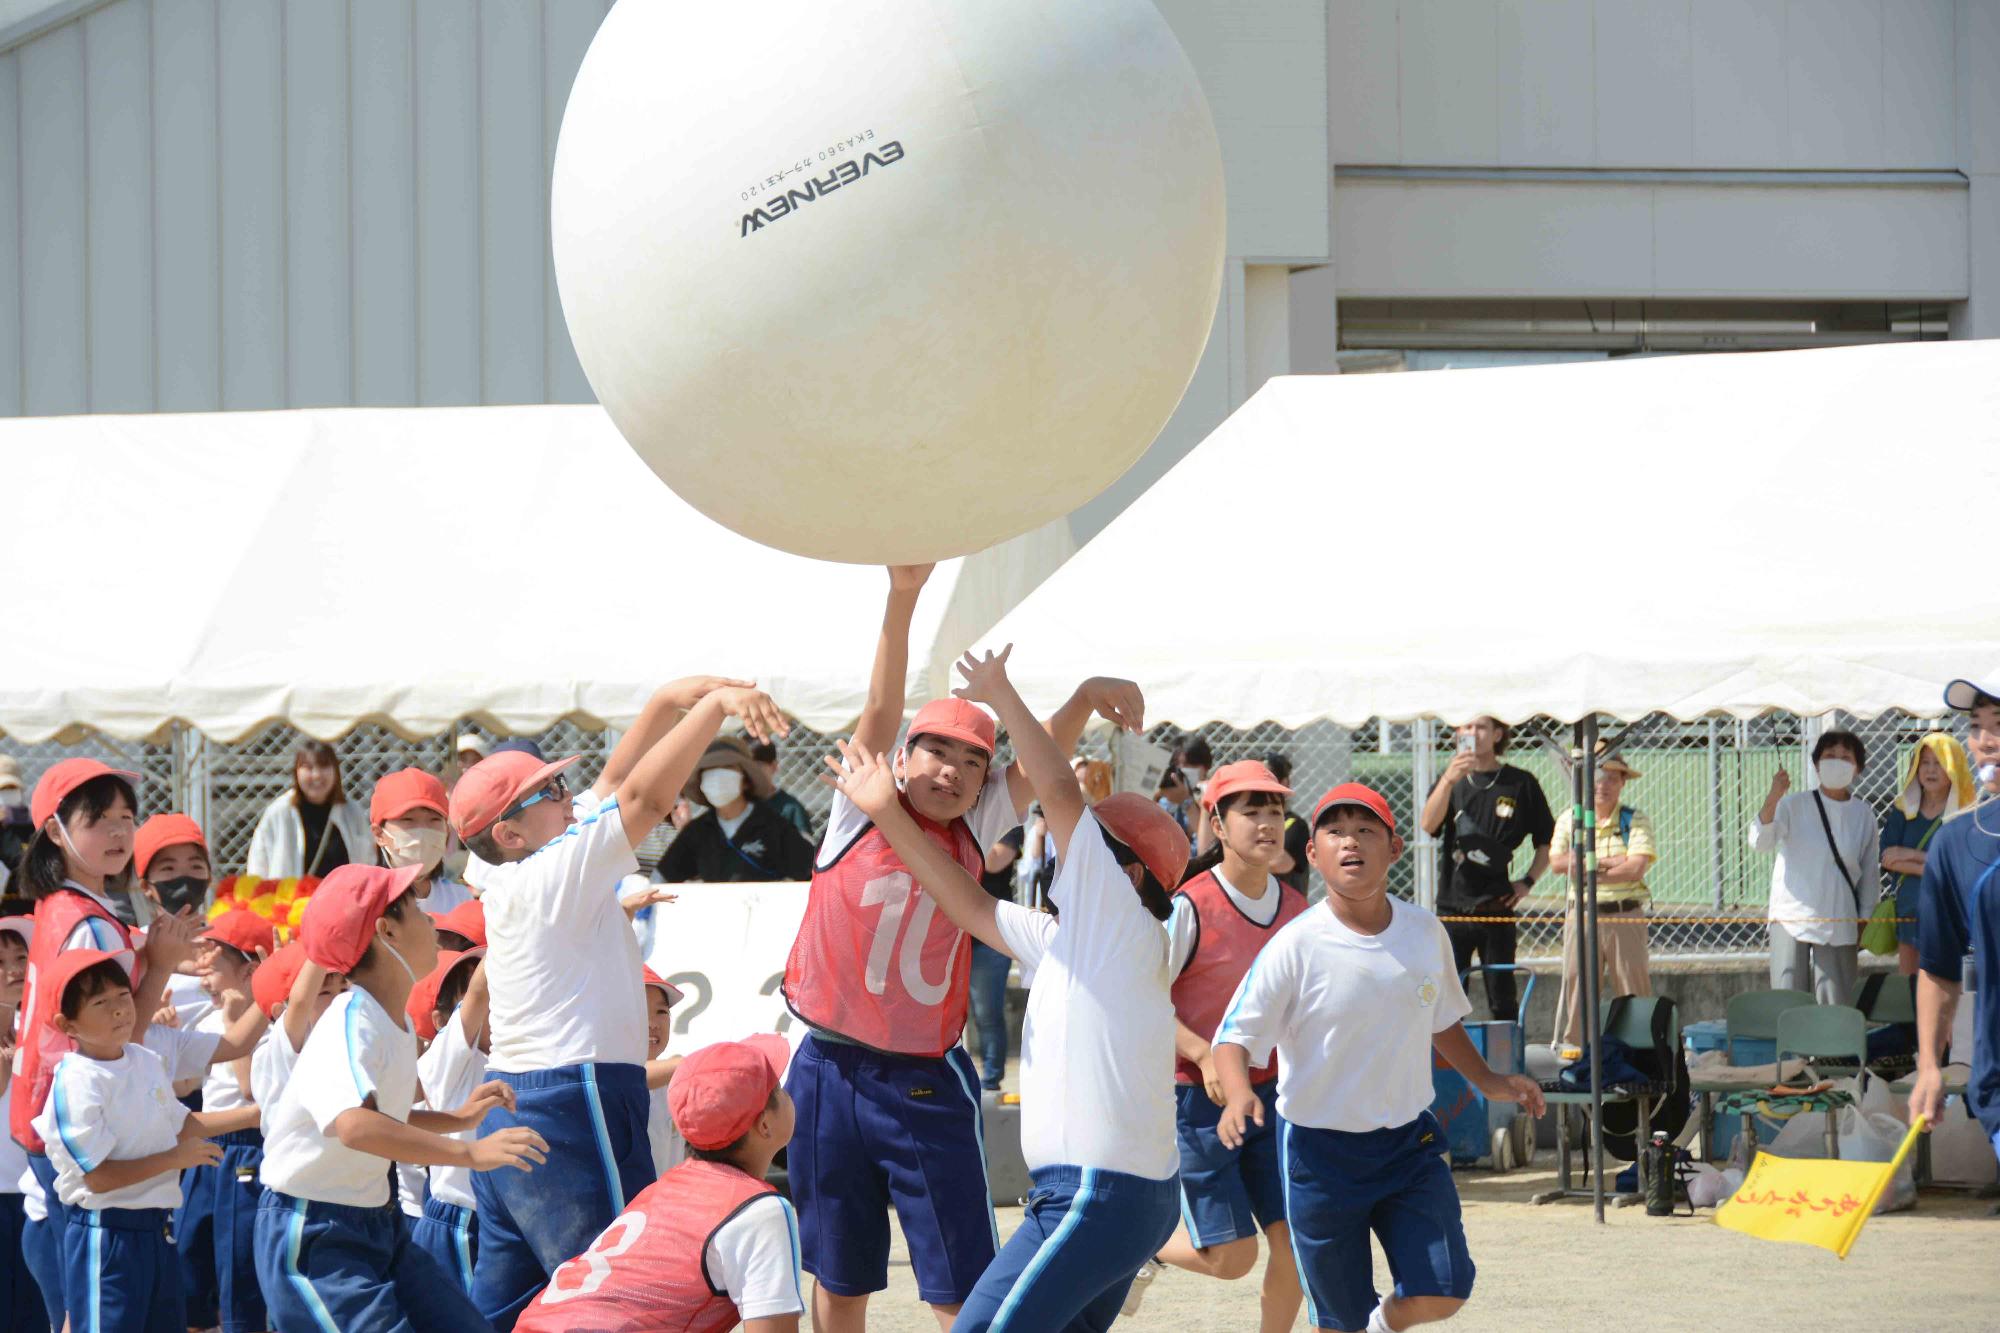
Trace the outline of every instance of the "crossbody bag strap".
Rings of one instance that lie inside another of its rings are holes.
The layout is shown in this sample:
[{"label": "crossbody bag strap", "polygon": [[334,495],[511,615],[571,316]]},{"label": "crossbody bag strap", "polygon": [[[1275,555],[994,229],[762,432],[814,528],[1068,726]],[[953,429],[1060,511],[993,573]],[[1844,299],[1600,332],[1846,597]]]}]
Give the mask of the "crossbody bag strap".
[{"label": "crossbody bag strap", "polygon": [[1853,876],[1848,870],[1837,845],[1821,792],[1814,791],[1813,796],[1815,804],[1829,848],[1842,877],[1850,889],[1858,917],[1861,910],[1861,900],[1858,886]]}]

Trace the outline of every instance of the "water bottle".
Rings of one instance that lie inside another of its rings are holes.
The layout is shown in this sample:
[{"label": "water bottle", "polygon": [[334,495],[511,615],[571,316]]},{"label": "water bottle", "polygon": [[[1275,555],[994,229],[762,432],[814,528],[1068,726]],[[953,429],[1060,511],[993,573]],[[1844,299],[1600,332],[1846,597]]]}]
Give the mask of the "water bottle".
[{"label": "water bottle", "polygon": [[1655,1131],[1649,1144],[1642,1149],[1645,1163],[1646,1212],[1648,1216],[1663,1217],[1672,1215],[1674,1192],[1674,1155],[1666,1131]]}]

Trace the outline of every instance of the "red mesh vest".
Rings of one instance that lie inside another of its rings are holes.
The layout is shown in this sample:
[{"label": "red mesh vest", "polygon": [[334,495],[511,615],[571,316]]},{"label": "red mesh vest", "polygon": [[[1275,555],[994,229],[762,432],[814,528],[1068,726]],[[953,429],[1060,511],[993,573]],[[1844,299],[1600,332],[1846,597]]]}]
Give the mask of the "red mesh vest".
[{"label": "red mesh vest", "polygon": [[775,1190],[732,1166],[694,1159],[675,1168],[639,1194],[583,1254],[557,1267],[544,1293],[524,1310],[514,1327],[522,1333],[724,1333],[740,1323],[738,1310],[725,1291],[711,1284],[702,1260],[707,1246],[718,1230],[753,1201]]},{"label": "red mesh vest", "polygon": [[[920,888],[879,829],[871,823],[831,865],[814,870],[806,911],[785,969],[784,995],[791,1010],[809,1024],[876,1050],[900,1054],[940,1057],[959,1041],[968,1010],[970,941]],[[964,819],[945,827],[910,811],[924,831],[977,879],[985,866],[983,852]]]},{"label": "red mesh vest", "polygon": [[[1245,916],[1224,890],[1211,869],[1184,883],[1177,892],[1193,904],[1199,924],[1196,947],[1170,990],[1178,1020],[1205,1039],[1214,1035],[1240,982],[1265,944],[1284,926],[1308,909],[1304,895],[1274,879],[1272,883],[1280,895],[1276,914],[1270,926],[1262,926]],[[1202,1081],[1198,1065],[1176,1058],[1176,1082],[1199,1085]],[[1251,1072],[1252,1083],[1262,1083],[1277,1077],[1276,1054],[1268,1064]]]},{"label": "red mesh vest", "polygon": [[[86,893],[66,887],[48,895],[37,904],[34,915],[35,926],[17,1033],[19,1041],[9,1109],[9,1130],[15,1140],[32,1152],[45,1152],[45,1144],[30,1124],[46,1103],[57,1063],[76,1046],[50,1022],[59,1009],[60,996],[38,985],[37,978],[45,974],[75,927],[94,916],[111,923],[119,934],[121,949],[133,949],[128,929]],[[143,957],[134,975],[135,986],[143,971]]]}]

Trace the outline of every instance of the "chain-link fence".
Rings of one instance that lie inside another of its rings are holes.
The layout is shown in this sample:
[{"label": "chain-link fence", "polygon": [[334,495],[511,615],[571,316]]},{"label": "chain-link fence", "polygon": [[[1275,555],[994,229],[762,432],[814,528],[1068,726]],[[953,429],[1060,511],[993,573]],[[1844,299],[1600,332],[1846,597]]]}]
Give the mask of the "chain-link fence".
[{"label": "chain-link fence", "polygon": [[[1661,856],[1647,880],[1653,903],[1652,949],[1657,956],[1760,953],[1767,947],[1763,920],[1773,863],[1748,845],[1748,827],[1780,766],[1790,770],[1797,790],[1805,789],[1809,747],[1821,731],[1838,725],[1858,733],[1869,751],[1857,794],[1884,813],[1903,784],[1913,747],[1928,731],[1954,723],[1893,714],[1867,721],[1774,714],[1755,719],[1681,722],[1659,715],[1628,728],[1608,722],[1601,731],[1642,776],[1626,785],[1623,801],[1649,816]],[[1411,846],[1392,873],[1391,890],[1415,901],[1431,901],[1436,880],[1436,844],[1417,829],[1416,811],[1450,758],[1454,735],[1448,726],[1378,722],[1355,730],[1321,722],[1298,728],[1155,728],[1151,739],[1171,748],[1193,733],[1208,739],[1216,764],[1279,753],[1290,759],[1299,808],[1330,786],[1351,779],[1368,782],[1386,795]],[[287,789],[301,733],[276,725],[233,745],[216,745],[184,731],[167,744],[130,744],[93,736],[73,745],[22,745],[0,737],[0,751],[18,756],[29,788],[47,765],[74,754],[90,754],[142,773],[142,813],[186,808],[208,829],[218,874],[239,871],[261,811]],[[365,802],[376,779],[408,764],[449,776],[458,731],[414,743],[371,725],[357,729],[335,745],[348,798]],[[1566,762],[1572,728],[1545,718],[1517,725],[1507,760],[1534,774],[1558,815],[1570,804]],[[801,728],[778,745],[779,785],[799,798],[822,827],[830,793],[818,780],[830,738]],[[1520,907],[1522,956],[1549,959],[1558,953],[1565,880],[1551,874]],[[601,765],[616,735],[563,723],[532,737],[549,756],[581,753],[586,777]],[[665,824],[638,852],[650,869],[672,834]],[[1524,845],[1514,870],[1524,874],[1532,852]],[[1085,740],[1084,751],[1101,755],[1101,741]],[[497,739],[468,725],[463,732]]]}]

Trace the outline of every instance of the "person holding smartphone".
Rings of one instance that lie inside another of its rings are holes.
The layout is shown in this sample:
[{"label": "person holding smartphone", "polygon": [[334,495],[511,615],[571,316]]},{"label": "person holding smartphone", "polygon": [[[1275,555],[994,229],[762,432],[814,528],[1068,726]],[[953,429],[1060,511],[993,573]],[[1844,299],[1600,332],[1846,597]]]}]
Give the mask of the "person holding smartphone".
[{"label": "person holding smartphone", "polygon": [[[1484,966],[1511,965],[1515,959],[1517,927],[1510,917],[1547,869],[1555,821],[1538,781],[1528,771],[1502,762],[1511,736],[1507,724],[1483,715],[1457,730],[1457,751],[1423,806],[1420,822],[1428,835],[1441,838],[1437,910],[1452,944],[1455,968],[1462,974],[1476,956]],[[1511,970],[1485,973],[1487,1004],[1495,1020],[1512,1021],[1518,1017],[1517,987]],[[1509,870],[1522,843],[1531,843],[1534,856],[1525,876],[1514,880]],[[1452,921],[1453,916],[1510,918],[1503,921]]]}]

